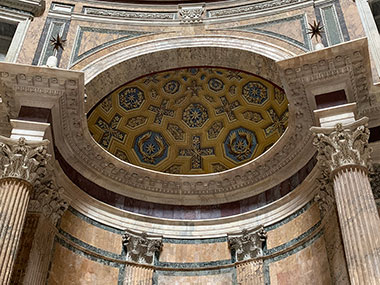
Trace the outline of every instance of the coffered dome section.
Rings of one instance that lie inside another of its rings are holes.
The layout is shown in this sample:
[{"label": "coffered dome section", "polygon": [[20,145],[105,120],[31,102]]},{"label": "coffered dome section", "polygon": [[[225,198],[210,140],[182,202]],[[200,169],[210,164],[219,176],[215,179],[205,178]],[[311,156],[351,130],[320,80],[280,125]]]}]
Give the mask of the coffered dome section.
[{"label": "coffered dome section", "polygon": [[88,125],[92,136],[103,148],[121,160],[139,166],[157,171],[175,174],[203,174],[223,171],[244,164],[257,157],[273,145],[285,131],[288,123],[288,102],[282,89],[267,80],[246,72],[216,67],[191,67],[155,73],[141,77],[120,87],[104,98],[88,114]]}]

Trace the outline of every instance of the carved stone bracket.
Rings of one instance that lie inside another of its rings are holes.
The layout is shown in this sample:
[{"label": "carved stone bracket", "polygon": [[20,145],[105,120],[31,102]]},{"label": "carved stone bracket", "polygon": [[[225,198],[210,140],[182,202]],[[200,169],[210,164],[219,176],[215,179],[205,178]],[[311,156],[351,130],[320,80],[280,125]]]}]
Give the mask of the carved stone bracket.
[{"label": "carved stone bracket", "polygon": [[359,166],[363,168],[368,168],[370,160],[370,154],[371,150],[368,145],[369,134],[369,130],[367,127],[368,118],[363,118],[349,125],[343,127],[339,122],[334,128],[326,128],[312,127],[311,130],[315,135],[314,144],[318,151],[317,158],[321,168],[325,169],[332,175],[338,170],[346,166]]},{"label": "carved stone bracket", "polygon": [[48,159],[50,158],[50,154],[47,154],[47,146],[50,142],[48,140],[38,141],[27,141],[22,137],[17,140],[0,136],[0,178],[10,177],[21,179],[33,184],[45,167],[46,167]]},{"label": "carved stone bracket", "polygon": [[244,229],[240,234],[228,235],[228,242],[232,257],[237,261],[242,261],[251,259],[263,256],[263,249],[266,241],[267,235],[266,230],[262,227],[250,230]]},{"label": "carved stone bracket", "polygon": [[179,10],[178,13],[182,22],[185,23],[198,23],[202,22],[204,13],[205,13],[205,10],[203,5],[199,5],[195,6],[179,6]]},{"label": "carved stone bracket", "polygon": [[160,254],[162,247],[162,236],[149,236],[145,233],[138,234],[138,233],[130,231],[126,231],[122,238],[123,247],[126,252],[127,256],[127,260],[132,261],[137,263],[148,264],[153,264],[155,257]]}]

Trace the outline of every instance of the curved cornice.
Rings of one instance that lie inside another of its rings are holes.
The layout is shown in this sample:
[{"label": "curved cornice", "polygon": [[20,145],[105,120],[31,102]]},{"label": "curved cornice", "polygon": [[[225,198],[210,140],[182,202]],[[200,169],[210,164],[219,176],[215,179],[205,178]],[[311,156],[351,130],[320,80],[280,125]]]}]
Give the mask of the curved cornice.
[{"label": "curved cornice", "polygon": [[240,232],[242,228],[254,228],[262,225],[269,226],[278,222],[300,209],[307,203],[312,200],[318,190],[317,179],[320,175],[317,167],[315,167],[303,182],[290,193],[272,203],[258,209],[241,214],[215,219],[191,220],[178,220],[152,217],[122,210],[99,201],[85,193],[68,179],[57,164],[56,170],[57,184],[65,189],[65,195],[71,199],[71,206],[78,211],[90,218],[105,225],[122,230],[132,228],[136,231],[154,233],[157,235],[162,235],[168,238],[210,238],[224,236],[228,233]]}]

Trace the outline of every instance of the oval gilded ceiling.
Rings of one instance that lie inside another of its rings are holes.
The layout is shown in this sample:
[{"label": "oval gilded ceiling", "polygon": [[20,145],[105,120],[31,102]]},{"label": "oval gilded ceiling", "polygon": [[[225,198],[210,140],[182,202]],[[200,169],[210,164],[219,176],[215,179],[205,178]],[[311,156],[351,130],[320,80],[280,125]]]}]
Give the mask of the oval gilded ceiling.
[{"label": "oval gilded ceiling", "polygon": [[288,122],[288,102],[282,89],[260,77],[241,71],[222,68],[193,67],[159,72],[142,77],[124,85],[105,97],[88,113],[88,126],[92,136],[102,147],[123,161],[146,168],[158,171],[177,174],[201,174],[218,172],[236,167],[255,158],[264,152],[277,141],[286,129]]}]

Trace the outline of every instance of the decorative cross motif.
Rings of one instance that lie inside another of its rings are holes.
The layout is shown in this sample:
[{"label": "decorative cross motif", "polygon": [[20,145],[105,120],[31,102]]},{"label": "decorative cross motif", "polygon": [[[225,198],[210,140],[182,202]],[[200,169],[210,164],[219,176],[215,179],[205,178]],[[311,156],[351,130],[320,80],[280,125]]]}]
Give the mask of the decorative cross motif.
[{"label": "decorative cross motif", "polygon": [[104,132],[103,136],[102,137],[99,142],[103,147],[108,148],[113,137],[123,142],[126,135],[126,134],[117,129],[118,125],[121,120],[122,116],[118,114],[114,114],[116,115],[114,116],[109,124],[104,120],[103,120],[100,116],[96,122],[96,125],[101,128]]},{"label": "decorative cross motif", "polygon": [[193,80],[190,85],[186,87],[186,92],[190,92],[191,96],[197,96],[199,95],[198,92],[203,89],[202,85],[198,85],[196,80]]},{"label": "decorative cross motif", "polygon": [[236,117],[233,111],[235,109],[240,106],[240,103],[236,100],[231,103],[230,104],[225,96],[221,96],[220,99],[222,103],[222,106],[216,108],[216,114],[219,115],[225,113],[230,121],[232,121],[236,119]]},{"label": "decorative cross motif", "polygon": [[148,110],[156,113],[155,120],[154,118],[154,123],[161,124],[164,115],[165,116],[174,117],[174,110],[171,110],[167,109],[168,101],[169,100],[163,100],[160,106],[160,107],[155,106],[151,105],[148,108]]},{"label": "decorative cross motif", "polygon": [[179,156],[191,156],[191,169],[202,169],[202,156],[213,155],[214,155],[214,148],[201,148],[200,143],[200,136],[193,136],[192,139],[192,147],[189,149],[180,149],[179,152]]},{"label": "decorative cross motif", "polygon": [[274,123],[264,129],[265,135],[268,136],[272,134],[276,131],[281,135],[283,134],[286,128],[286,124],[288,120],[288,110],[287,110],[279,117],[275,111],[275,110],[271,108],[267,110],[267,111],[271,118],[273,122]]}]

